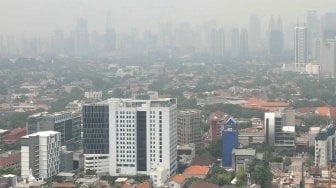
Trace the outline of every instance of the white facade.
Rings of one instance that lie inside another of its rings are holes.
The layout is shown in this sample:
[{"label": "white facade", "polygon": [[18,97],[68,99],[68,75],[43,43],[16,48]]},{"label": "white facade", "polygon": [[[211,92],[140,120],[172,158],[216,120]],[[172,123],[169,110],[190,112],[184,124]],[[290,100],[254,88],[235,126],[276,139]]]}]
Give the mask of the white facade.
[{"label": "white facade", "polygon": [[111,176],[125,175],[148,174],[153,170],[162,167],[166,169],[168,175],[176,173],[177,167],[177,124],[176,99],[166,98],[168,99],[146,100],[118,99],[111,99],[107,101],[109,105],[109,153],[110,159],[109,172]]},{"label": "white facade", "polygon": [[309,139],[308,137],[309,146],[314,146],[315,144],[315,139],[316,135],[320,132],[321,128],[319,127],[310,127],[309,132]]},{"label": "white facade", "polygon": [[97,174],[106,173],[110,172],[109,171],[109,154],[84,154],[84,169],[85,171],[89,169],[92,170],[96,171]]},{"label": "white facade", "polygon": [[335,142],[336,138],[335,129],[334,127],[330,127],[325,129],[321,130],[321,132],[316,135],[315,140],[315,165],[316,165],[320,167],[327,167],[330,161],[332,161],[336,158],[335,155],[336,154],[335,149]]},{"label": "white facade", "polygon": [[167,180],[169,176],[167,172],[167,169],[163,167],[159,167],[150,171],[149,175],[155,187],[162,187]]},{"label": "white facade", "polygon": [[35,133],[22,137],[23,141],[22,140],[21,153],[21,176],[24,178],[28,178],[30,173],[31,168],[35,177],[38,173],[38,177],[34,178],[48,178],[53,176],[59,173],[60,167],[61,143],[61,133],[53,131],[43,131]]},{"label": "white facade", "polygon": [[323,41],[321,49],[321,63],[320,61],[321,67],[321,71],[324,75],[326,77],[331,78],[335,78],[336,76],[336,40],[325,40],[327,41]]},{"label": "white facade", "polygon": [[308,37],[307,28],[305,27],[295,27],[295,67],[298,68],[304,68],[305,70],[305,67],[308,62]]}]

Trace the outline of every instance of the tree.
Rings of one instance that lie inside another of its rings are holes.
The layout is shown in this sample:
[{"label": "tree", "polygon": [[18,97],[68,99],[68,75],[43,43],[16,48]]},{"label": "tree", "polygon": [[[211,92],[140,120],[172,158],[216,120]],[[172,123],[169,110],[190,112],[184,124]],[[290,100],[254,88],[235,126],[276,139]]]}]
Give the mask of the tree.
[{"label": "tree", "polygon": [[237,179],[236,185],[241,186],[246,185],[247,183],[247,177],[243,167],[240,167],[236,173],[236,181]]},{"label": "tree", "polygon": [[252,161],[249,166],[249,170],[248,170],[251,175],[251,177],[252,181],[261,186],[261,188],[266,188],[271,187],[272,179],[273,179],[273,175],[270,168],[269,163],[264,160],[262,160],[256,159]]},{"label": "tree", "polygon": [[220,158],[222,155],[222,140],[223,139],[219,138],[214,140],[209,144],[208,149],[208,150],[212,156],[216,158]]}]

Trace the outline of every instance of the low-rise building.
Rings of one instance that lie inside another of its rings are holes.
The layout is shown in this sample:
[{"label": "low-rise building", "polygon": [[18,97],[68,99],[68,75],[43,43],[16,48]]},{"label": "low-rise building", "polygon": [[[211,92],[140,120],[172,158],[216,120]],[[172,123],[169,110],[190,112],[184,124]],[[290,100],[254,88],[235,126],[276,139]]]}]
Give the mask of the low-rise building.
[{"label": "low-rise building", "polygon": [[194,159],[195,155],[195,145],[193,144],[189,144],[185,145],[179,146],[177,148],[178,162],[181,163],[186,164],[190,164],[193,159]]},{"label": "low-rise building", "polygon": [[250,161],[254,159],[256,156],[256,150],[254,149],[250,149],[251,148],[247,149],[233,149],[232,154],[232,167],[236,172],[239,168],[243,167],[245,169]]},{"label": "low-rise building", "polygon": [[208,166],[190,166],[184,170],[183,175],[187,178],[195,177],[196,178],[205,179],[207,175],[208,175],[210,171],[210,167]]},{"label": "low-rise building", "polygon": [[186,180],[185,176],[181,174],[176,174],[178,175],[173,176],[170,180],[168,184],[168,187],[171,188],[183,188],[186,182]]},{"label": "low-rise building", "polygon": [[27,129],[25,128],[17,128],[10,131],[10,132],[5,135],[5,139],[4,140],[5,144],[15,144],[19,141],[21,137],[26,135],[27,133]]},{"label": "low-rise building", "polygon": [[249,128],[247,128],[245,129],[239,130],[238,136],[238,140],[239,144],[243,145],[244,146],[249,146],[250,144],[254,144],[263,143],[265,138],[264,131],[264,130],[259,128],[253,127]]},{"label": "low-rise building", "polygon": [[8,151],[8,152],[0,154],[0,168],[3,169],[8,168],[12,168],[14,170],[20,170],[21,166],[21,152],[17,151]]}]

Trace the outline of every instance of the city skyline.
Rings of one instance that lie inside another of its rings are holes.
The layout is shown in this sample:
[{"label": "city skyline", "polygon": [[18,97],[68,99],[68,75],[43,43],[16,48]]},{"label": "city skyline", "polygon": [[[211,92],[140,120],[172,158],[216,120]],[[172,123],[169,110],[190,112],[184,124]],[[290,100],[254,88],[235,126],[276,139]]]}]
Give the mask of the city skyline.
[{"label": "city skyline", "polygon": [[301,0],[291,1],[280,1],[252,0],[223,1],[215,0],[208,2],[198,0],[194,1],[186,1],[180,2],[176,0],[170,1],[158,0],[160,1],[146,0],[139,2],[134,2],[130,0],[122,1],[111,1],[101,0],[96,2],[73,0],[68,1],[62,0],[58,1],[48,0],[43,1],[39,0],[33,0],[28,3],[20,3],[16,0],[12,1],[5,0],[0,2],[0,21],[2,24],[0,28],[0,33],[6,35],[24,35],[29,36],[48,35],[52,34],[55,30],[63,30],[68,33],[72,31],[73,27],[79,18],[83,18],[88,20],[88,28],[90,32],[93,31],[104,32],[106,25],[106,12],[111,10],[111,20],[112,26],[120,31],[127,31],[133,28],[138,28],[141,30],[156,29],[159,23],[164,22],[170,22],[177,25],[182,22],[189,22],[194,25],[210,20],[216,20],[219,27],[223,26],[228,27],[247,27],[249,23],[249,16],[255,14],[259,15],[263,31],[267,28],[269,18],[273,15],[280,15],[285,23],[289,24],[297,22],[305,22],[306,12],[313,9],[322,14],[335,11],[332,0],[325,0],[323,4],[317,2],[312,0],[306,1]]}]

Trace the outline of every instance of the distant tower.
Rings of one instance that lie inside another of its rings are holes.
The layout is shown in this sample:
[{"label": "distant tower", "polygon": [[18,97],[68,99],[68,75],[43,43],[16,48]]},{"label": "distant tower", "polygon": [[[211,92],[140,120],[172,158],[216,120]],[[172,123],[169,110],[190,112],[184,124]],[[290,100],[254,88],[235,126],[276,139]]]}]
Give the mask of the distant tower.
[{"label": "distant tower", "polygon": [[105,51],[110,52],[116,49],[116,33],[112,26],[112,21],[111,16],[112,18],[112,13],[111,11],[107,11],[106,16],[106,28],[104,38],[104,45]]},{"label": "distant tower", "polygon": [[282,21],[280,17],[278,19],[276,23],[273,17],[272,17],[269,24],[269,54],[272,56],[279,56],[282,54],[284,45],[282,27]]},{"label": "distant tower", "polygon": [[210,44],[211,50],[211,55],[215,57],[223,57],[225,52],[225,32],[223,28],[219,29],[214,29],[212,30],[210,36],[211,40]]},{"label": "distant tower", "polygon": [[248,55],[248,33],[247,29],[242,29],[240,33],[240,57],[242,58],[246,58]]},{"label": "distant tower", "polygon": [[87,24],[87,20],[85,19],[78,19],[77,24],[74,31],[75,35],[75,51],[76,55],[82,56],[87,54],[88,53],[90,48],[89,49],[90,44],[89,35]]},{"label": "distant tower", "polygon": [[317,52],[321,49],[315,45],[319,40],[321,32],[320,27],[321,23],[320,20],[318,20],[317,12],[312,10],[307,12],[307,19],[306,17],[308,36],[308,54],[310,58],[318,58],[319,56],[319,52]]},{"label": "distant tower", "polygon": [[298,68],[305,68],[305,67],[308,62],[308,36],[307,27],[295,27],[295,67]]},{"label": "distant tower", "polygon": [[254,51],[258,51],[260,48],[260,40],[261,26],[260,21],[258,15],[251,15],[250,18],[249,35],[249,49]]},{"label": "distant tower", "polygon": [[231,31],[231,55],[234,57],[238,57],[239,55],[240,48],[239,47],[239,29],[237,28],[233,28]]}]

